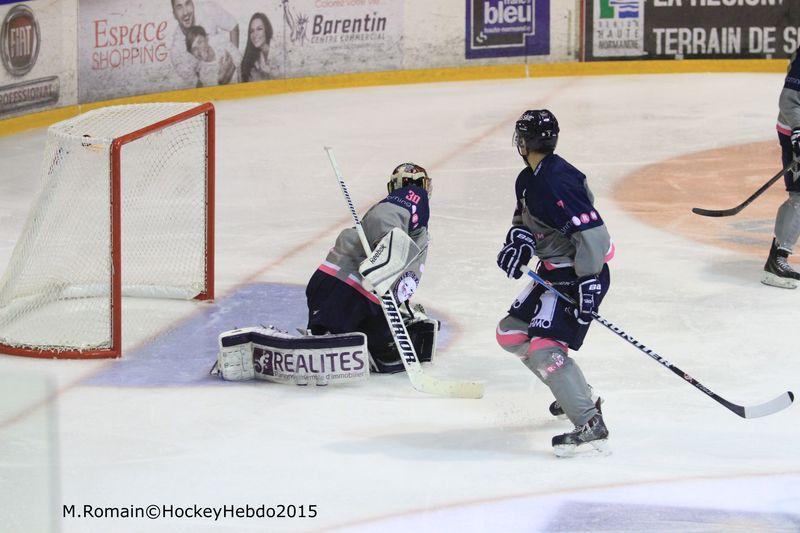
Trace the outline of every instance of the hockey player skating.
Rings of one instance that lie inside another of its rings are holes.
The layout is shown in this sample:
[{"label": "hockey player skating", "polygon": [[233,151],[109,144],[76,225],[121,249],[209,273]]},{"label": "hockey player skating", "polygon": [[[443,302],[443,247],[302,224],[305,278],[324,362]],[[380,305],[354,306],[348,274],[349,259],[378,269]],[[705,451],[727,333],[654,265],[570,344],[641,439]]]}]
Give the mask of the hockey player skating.
[{"label": "hockey player skating", "polygon": [[[800,171],[795,167],[785,173],[784,177],[789,198],[779,207],[776,217],[773,240],[762,278],[762,283],[783,288],[796,288],[800,279],[800,275],[788,264],[788,257],[792,252],[800,234]],[[779,140],[782,151],[782,160],[784,168],[793,161],[800,159],[800,59],[796,50],[792,57],[784,85],[779,97],[779,114],[777,126]]]},{"label": "hockey player skating", "polygon": [[497,328],[497,340],[504,349],[514,354],[549,387],[556,401],[550,408],[554,415],[565,414],[575,426],[574,431],[553,437],[552,442],[556,455],[565,457],[586,449],[595,449],[605,453],[608,434],[600,409],[601,399],[592,399],[592,393],[579,367],[569,355],[569,350],[579,350],[592,320],[591,313],[597,310],[609,287],[610,278],[607,263],[614,254],[611,239],[600,215],[593,205],[593,196],[582,173],[553,152],[558,141],[559,127],[555,116],[549,110],[532,110],[524,113],[516,123],[514,143],[526,165],[517,178],[515,186],[516,206],[504,245],[497,258],[498,265],[510,278],[519,279],[523,274],[520,267],[526,265],[536,255],[539,259],[538,274],[561,291],[573,292],[577,309],[534,282],[521,292]]},{"label": "hockey player skating", "polygon": [[[332,333],[361,332],[367,335],[371,369],[376,372],[389,373],[399,372],[404,369],[378,299],[372,291],[381,283],[375,279],[382,277],[378,268],[370,268],[356,229],[352,227],[342,231],[323,262],[311,277],[306,289],[308,309],[308,328],[313,335]],[[373,258],[380,252],[382,243],[387,250],[391,243],[410,237],[411,251],[399,272],[384,280],[386,287],[393,291],[398,303],[405,303],[408,330],[420,361],[429,361],[435,348],[435,321],[428,320],[419,306],[414,311],[408,302],[420,283],[428,246],[429,199],[432,189],[432,182],[424,168],[412,163],[404,163],[395,168],[388,181],[388,196],[370,209],[360,221],[373,251]]]}]

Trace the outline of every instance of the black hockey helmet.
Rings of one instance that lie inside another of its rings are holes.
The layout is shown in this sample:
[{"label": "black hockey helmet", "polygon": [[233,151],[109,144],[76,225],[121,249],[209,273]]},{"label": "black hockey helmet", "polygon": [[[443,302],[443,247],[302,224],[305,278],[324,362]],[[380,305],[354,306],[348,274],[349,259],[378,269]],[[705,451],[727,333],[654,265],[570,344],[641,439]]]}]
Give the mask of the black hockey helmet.
[{"label": "black hockey helmet", "polygon": [[387,188],[389,193],[397,189],[413,184],[426,190],[429,197],[432,196],[432,181],[429,177],[426,170],[422,167],[413,163],[404,163],[397,166],[393,171],[387,184]]},{"label": "black hockey helmet", "polygon": [[516,122],[513,143],[523,158],[531,151],[546,153],[554,152],[558,141],[559,127],[557,119],[549,110],[526,110]]}]

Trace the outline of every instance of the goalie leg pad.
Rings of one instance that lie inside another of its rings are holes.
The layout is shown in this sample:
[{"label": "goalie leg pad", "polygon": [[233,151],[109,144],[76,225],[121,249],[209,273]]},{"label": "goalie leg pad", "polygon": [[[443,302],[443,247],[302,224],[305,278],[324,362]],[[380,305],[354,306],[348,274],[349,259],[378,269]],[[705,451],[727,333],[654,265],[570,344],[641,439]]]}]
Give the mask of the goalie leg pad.
[{"label": "goalie leg pad", "polygon": [[252,350],[248,334],[243,334],[243,330],[234,330],[220,335],[219,340],[220,348],[216,368],[224,380],[231,381],[244,381],[254,379],[255,375],[253,363]]},{"label": "goalie leg pad", "polygon": [[[316,336],[295,336],[275,328],[245,328],[222,333],[219,338],[220,348],[220,365],[224,379],[232,379],[226,376],[222,362],[223,354],[236,353],[249,355],[249,361],[252,368],[252,378],[281,383],[303,385],[311,384],[322,385],[363,380],[369,376],[368,356],[366,336],[362,333],[331,334]],[[227,374],[235,378],[236,371]],[[239,355],[240,359],[247,359],[246,355]]]}]

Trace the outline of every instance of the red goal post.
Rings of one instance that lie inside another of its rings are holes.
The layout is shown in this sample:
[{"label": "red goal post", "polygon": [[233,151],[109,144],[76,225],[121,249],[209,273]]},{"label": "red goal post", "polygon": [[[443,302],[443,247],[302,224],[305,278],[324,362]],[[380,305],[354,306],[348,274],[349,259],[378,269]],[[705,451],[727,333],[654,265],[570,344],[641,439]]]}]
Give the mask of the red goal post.
[{"label": "red goal post", "polygon": [[212,104],[159,103],[104,107],[50,126],[41,175],[41,189],[0,283],[0,353],[33,357],[90,359],[120,357],[122,352],[123,318],[123,296],[207,300],[214,299],[215,110]]}]

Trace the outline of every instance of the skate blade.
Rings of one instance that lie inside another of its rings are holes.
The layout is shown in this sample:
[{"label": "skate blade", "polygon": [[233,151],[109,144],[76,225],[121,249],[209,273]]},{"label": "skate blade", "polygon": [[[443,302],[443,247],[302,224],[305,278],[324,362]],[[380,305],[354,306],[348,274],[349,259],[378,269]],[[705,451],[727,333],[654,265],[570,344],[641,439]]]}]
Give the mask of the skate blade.
[{"label": "skate blade", "polygon": [[603,456],[607,456],[611,454],[611,450],[606,439],[598,439],[582,446],[570,445],[559,445],[553,446],[554,454],[559,458],[580,457]]},{"label": "skate blade", "polygon": [[793,279],[789,278],[783,278],[776,275],[768,272],[764,272],[761,280],[762,284],[776,287],[789,289],[793,289],[797,288],[797,281]]}]

